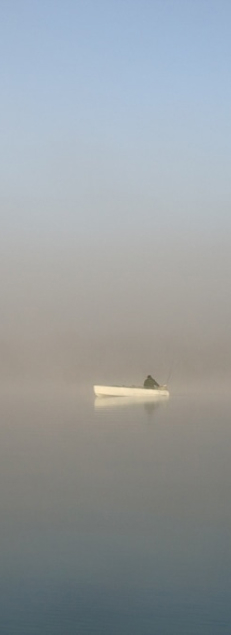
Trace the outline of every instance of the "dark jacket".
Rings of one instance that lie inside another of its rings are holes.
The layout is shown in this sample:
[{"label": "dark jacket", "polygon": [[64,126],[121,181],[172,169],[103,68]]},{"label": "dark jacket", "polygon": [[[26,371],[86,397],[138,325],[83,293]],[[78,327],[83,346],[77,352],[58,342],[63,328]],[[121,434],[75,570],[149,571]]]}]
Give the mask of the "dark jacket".
[{"label": "dark jacket", "polygon": [[157,388],[159,385],[152,377],[151,375],[148,375],[144,382],[144,388],[151,389]]}]

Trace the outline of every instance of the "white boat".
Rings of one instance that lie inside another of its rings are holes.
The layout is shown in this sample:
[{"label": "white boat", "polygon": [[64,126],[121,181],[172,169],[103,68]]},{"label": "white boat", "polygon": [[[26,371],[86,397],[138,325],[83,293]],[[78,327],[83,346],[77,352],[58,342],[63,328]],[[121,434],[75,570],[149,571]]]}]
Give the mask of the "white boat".
[{"label": "white boat", "polygon": [[154,400],[161,397],[169,397],[169,392],[166,386],[160,386],[154,389],[149,389],[142,387],[137,387],[133,386],[129,387],[125,386],[112,386],[94,385],[94,392],[97,397],[129,397],[148,400]]}]

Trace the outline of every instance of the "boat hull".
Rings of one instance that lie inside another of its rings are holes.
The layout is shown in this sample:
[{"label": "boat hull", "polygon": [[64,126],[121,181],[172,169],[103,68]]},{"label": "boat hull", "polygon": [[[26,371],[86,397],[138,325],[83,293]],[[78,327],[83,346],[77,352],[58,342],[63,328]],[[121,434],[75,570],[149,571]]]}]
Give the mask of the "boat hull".
[{"label": "boat hull", "polygon": [[161,397],[169,397],[169,392],[165,386],[161,387],[161,386],[157,389],[148,389],[141,387],[112,386],[94,385],[94,392],[97,397],[129,397],[148,400],[154,400]]}]

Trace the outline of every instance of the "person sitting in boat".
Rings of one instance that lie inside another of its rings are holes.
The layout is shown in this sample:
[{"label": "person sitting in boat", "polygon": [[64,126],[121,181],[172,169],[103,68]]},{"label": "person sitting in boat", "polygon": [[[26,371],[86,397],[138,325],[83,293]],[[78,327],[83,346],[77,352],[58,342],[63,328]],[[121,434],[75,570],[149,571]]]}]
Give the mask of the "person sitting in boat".
[{"label": "person sitting in boat", "polygon": [[144,382],[144,388],[150,389],[154,389],[159,387],[159,385],[151,375],[148,375]]}]

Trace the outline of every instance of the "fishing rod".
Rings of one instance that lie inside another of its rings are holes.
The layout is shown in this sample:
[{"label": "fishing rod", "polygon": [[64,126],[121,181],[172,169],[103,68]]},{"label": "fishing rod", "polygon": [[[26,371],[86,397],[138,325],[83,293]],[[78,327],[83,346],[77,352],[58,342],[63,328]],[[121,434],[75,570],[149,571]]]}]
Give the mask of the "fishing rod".
[{"label": "fishing rod", "polygon": [[168,374],[166,381],[166,384],[167,386],[173,374],[174,369],[175,371],[176,363],[174,359],[173,359],[171,364],[170,365],[169,371]]}]

